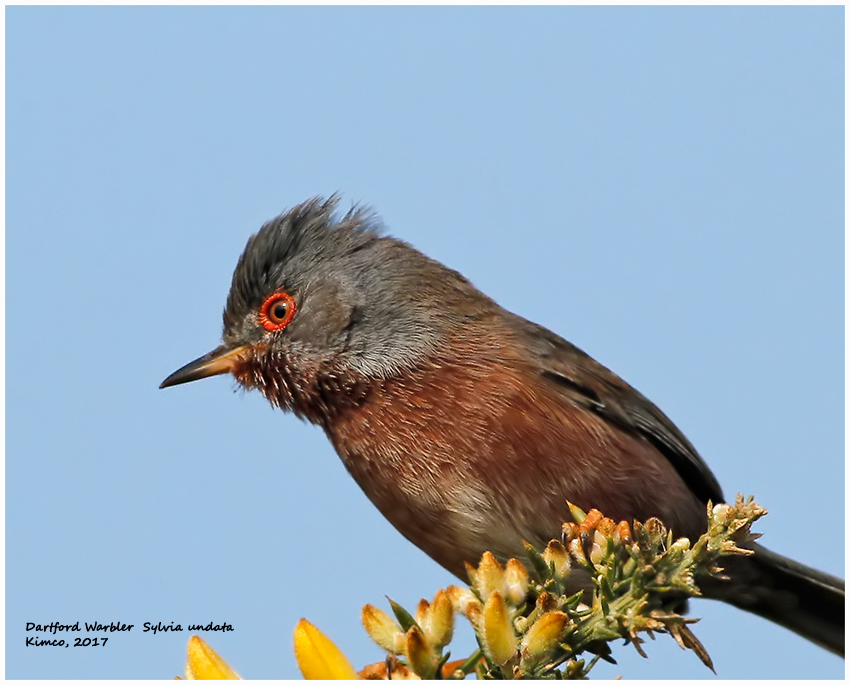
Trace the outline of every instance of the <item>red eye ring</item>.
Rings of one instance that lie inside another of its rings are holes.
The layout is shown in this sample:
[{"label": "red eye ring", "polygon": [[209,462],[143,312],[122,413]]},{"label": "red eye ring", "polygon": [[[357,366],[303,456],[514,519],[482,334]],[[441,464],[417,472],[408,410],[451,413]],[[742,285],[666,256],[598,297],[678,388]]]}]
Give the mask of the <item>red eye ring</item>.
[{"label": "red eye ring", "polygon": [[279,292],[273,294],[266,299],[260,308],[259,313],[260,322],[267,331],[278,331],[283,329],[291,322],[296,310],[295,302],[291,295],[285,292]]}]

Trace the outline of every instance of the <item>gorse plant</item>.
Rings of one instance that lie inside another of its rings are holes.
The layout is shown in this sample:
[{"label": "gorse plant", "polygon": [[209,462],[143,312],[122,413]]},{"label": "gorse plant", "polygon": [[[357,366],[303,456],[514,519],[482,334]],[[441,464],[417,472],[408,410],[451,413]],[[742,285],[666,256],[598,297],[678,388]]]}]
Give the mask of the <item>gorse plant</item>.
[{"label": "gorse plant", "polygon": [[[725,503],[707,507],[707,532],[693,543],[685,538],[675,539],[660,520],[654,518],[642,523],[614,522],[595,509],[586,513],[570,504],[574,522],[563,523],[561,538],[538,550],[526,544],[527,562],[510,559],[503,565],[489,552],[485,552],[477,567],[467,566],[470,581],[467,587],[450,586],[438,591],[430,603],[422,599],[412,613],[389,599],[391,614],[371,605],[364,606],[361,619],[368,634],[387,654],[387,658],[356,672],[344,656],[318,629],[302,619],[295,631],[296,658],[307,679],[464,679],[472,674],[481,679],[584,679],[599,659],[612,661],[611,642],[623,639],[644,656],[642,634],[668,633],[683,648],[692,650],[705,665],[713,669],[709,655],[688,627],[699,619],[682,616],[687,598],[700,596],[699,583],[711,577],[712,582],[723,581],[721,556],[750,554],[745,545],[759,536],[750,532],[751,524],[767,512],[750,499],[739,495],[734,506]],[[472,626],[480,648],[466,658],[452,661],[449,650],[456,614],[464,616]],[[207,646],[212,657],[195,645],[193,653],[223,664],[222,678],[235,673]],[[186,676],[203,671],[208,678],[216,669],[193,667],[192,641]]]},{"label": "gorse plant", "polygon": [[[431,604],[421,601],[414,617],[391,601],[395,621],[379,609],[367,605],[363,611],[363,623],[373,640],[389,653],[387,663],[371,667],[363,676],[461,679],[472,673],[483,679],[524,678],[585,678],[598,659],[612,660],[609,642],[623,638],[645,656],[641,634],[669,633],[682,648],[692,649],[707,667],[714,668],[707,653],[688,626],[698,620],[680,615],[687,598],[701,595],[697,584],[701,577],[722,578],[720,556],[752,554],[743,545],[759,537],[749,532],[752,523],[767,512],[750,499],[739,496],[735,505],[723,504],[708,507],[708,531],[693,544],[685,538],[675,539],[658,518],[639,523],[614,522],[595,510],[586,513],[570,505],[575,521],[563,524],[561,540],[552,540],[542,552],[526,544],[527,565],[511,558],[504,567],[487,551],[476,568],[469,566],[469,588],[450,587],[438,592]],[[469,658],[449,664],[448,646],[454,613],[466,616],[474,630],[480,649]],[[568,589],[590,584],[593,590],[572,592]]]}]

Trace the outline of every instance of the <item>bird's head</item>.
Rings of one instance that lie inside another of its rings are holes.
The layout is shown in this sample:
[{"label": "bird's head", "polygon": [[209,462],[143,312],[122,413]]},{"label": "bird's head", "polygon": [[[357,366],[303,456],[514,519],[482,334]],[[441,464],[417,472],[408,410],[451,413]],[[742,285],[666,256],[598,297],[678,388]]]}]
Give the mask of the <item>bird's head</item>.
[{"label": "bird's head", "polygon": [[426,257],[405,243],[383,235],[376,217],[363,209],[353,209],[343,216],[335,216],[337,198],[309,200],[265,224],[248,242],[236,266],[224,312],[222,344],[213,351],[179,369],[163,381],[161,388],[229,372],[246,388],[258,388],[275,404],[298,411],[296,395],[317,384],[340,383],[340,391],[353,384],[388,378],[422,362],[437,350],[458,317],[452,304],[476,291],[461,275]]}]

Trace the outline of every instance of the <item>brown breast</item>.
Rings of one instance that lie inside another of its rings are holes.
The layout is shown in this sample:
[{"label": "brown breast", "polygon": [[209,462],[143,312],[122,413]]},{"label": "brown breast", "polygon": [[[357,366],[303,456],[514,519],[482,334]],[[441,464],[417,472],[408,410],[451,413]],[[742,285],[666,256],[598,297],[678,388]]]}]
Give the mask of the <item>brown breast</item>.
[{"label": "brown breast", "polygon": [[681,535],[699,536],[705,511],[667,460],[639,435],[630,434],[571,402],[557,387],[541,375],[526,351],[513,344],[503,330],[492,335],[482,330],[471,336],[468,330],[445,346],[446,352],[401,378],[390,379],[373,386],[365,404],[339,413],[325,425],[326,432],[353,477],[376,506],[401,533],[453,573],[464,576],[463,561],[476,562],[487,548],[500,558],[523,557],[522,539],[541,545],[559,534],[561,521],[569,518],[565,498],[586,509],[595,507],[611,518],[631,520],[658,516]]}]

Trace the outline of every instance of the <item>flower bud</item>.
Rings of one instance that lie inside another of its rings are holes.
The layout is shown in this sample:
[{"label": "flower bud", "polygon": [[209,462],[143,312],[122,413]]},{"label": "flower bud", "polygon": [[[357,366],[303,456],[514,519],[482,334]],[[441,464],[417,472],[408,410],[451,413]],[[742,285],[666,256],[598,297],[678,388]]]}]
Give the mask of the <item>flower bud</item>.
[{"label": "flower bud", "polygon": [[401,654],[404,649],[404,634],[396,622],[387,614],[377,607],[368,604],[363,607],[361,618],[364,628],[371,638],[382,648],[386,651],[393,654]]},{"label": "flower bud", "polygon": [[542,615],[534,624],[525,636],[521,644],[523,660],[534,662],[541,660],[557,648],[564,633],[569,620],[567,615],[559,611],[552,611]]},{"label": "flower bud", "polygon": [[493,592],[484,606],[481,635],[483,644],[492,660],[500,666],[508,662],[517,652],[517,639],[504,600],[498,592]]},{"label": "flower bud", "polygon": [[306,679],[350,679],[357,679],[357,674],[342,652],[322,633],[305,619],[301,619],[296,627],[294,637],[295,654],[299,668]]},{"label": "flower bud", "polygon": [[657,548],[661,547],[664,543],[667,532],[667,530],[663,523],[657,517],[652,517],[645,522],[644,527],[649,537],[650,544],[654,547]]},{"label": "flower bud", "polygon": [[187,653],[187,662],[185,670],[185,676],[187,680],[237,680],[241,678],[207,643],[194,634],[189,638]]},{"label": "flower bud", "polygon": [[518,607],[526,600],[529,586],[529,573],[523,564],[516,559],[508,559],[506,566],[504,575],[505,593],[505,600],[513,606]]},{"label": "flower bud", "polygon": [[614,540],[624,545],[629,545],[632,541],[632,535],[630,527],[627,521],[623,520],[618,523],[613,534]]},{"label": "flower bud", "polygon": [[683,537],[676,540],[671,546],[669,551],[675,554],[682,554],[688,551],[690,547],[690,541],[687,537]]},{"label": "flower bud", "polygon": [[424,679],[432,679],[436,673],[437,663],[437,657],[435,652],[427,642],[423,633],[417,626],[413,626],[407,632],[405,638],[405,654],[411,667],[416,674]]},{"label": "flower bud", "polygon": [[538,596],[535,611],[539,614],[541,614],[556,610],[558,605],[555,597],[547,591],[542,591]]},{"label": "flower bud", "polygon": [[585,518],[579,526],[580,533],[584,539],[589,539],[591,532],[596,530],[598,524],[604,517],[600,511],[596,509],[591,509]]},{"label": "flower bud", "polygon": [[551,540],[548,544],[542,555],[544,560],[554,571],[554,577],[560,579],[566,578],[570,571],[571,566],[569,556],[567,552],[561,543],[555,540]]},{"label": "flower bud", "polygon": [[593,534],[593,542],[591,547],[590,556],[591,561],[595,565],[601,564],[607,555],[608,547],[608,539],[597,529]]},{"label": "flower bud", "polygon": [[581,565],[587,567],[589,563],[584,551],[581,539],[577,537],[570,542],[568,548],[573,558]]},{"label": "flower bud", "polygon": [[598,566],[602,563],[604,556],[603,550],[598,543],[594,542],[591,546],[589,557],[591,562],[594,566]]},{"label": "flower bud", "polygon": [[474,586],[483,602],[486,602],[489,596],[494,592],[502,592],[504,585],[504,571],[502,567],[495,557],[491,552],[487,551],[482,555],[481,560],[475,574]]},{"label": "flower bud", "polygon": [[417,621],[422,629],[428,642],[437,649],[444,647],[450,642],[453,632],[453,611],[452,604],[445,590],[439,590],[435,596],[433,603],[424,611],[421,620],[417,611]]},{"label": "flower bud", "polygon": [[715,505],[712,511],[712,516],[715,521],[723,525],[730,523],[734,519],[735,513],[735,509],[730,505],[726,503],[722,503]]},{"label": "flower bud", "polygon": [[612,538],[616,525],[612,519],[605,517],[603,517],[599,522],[596,528],[596,531],[606,538]]}]

